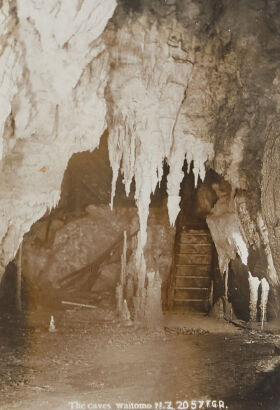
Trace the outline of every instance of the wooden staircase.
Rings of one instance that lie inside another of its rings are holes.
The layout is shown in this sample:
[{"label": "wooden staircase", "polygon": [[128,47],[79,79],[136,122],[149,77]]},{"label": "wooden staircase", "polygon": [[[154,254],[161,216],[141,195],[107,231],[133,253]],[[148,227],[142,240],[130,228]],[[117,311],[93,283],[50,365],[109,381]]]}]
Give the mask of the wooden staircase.
[{"label": "wooden staircase", "polygon": [[203,312],[208,312],[210,304],[209,300],[210,296],[211,279],[212,263],[213,245],[209,231],[206,229],[197,229],[191,228],[189,229],[184,227],[177,236],[175,247],[174,266],[169,293],[169,308],[177,309],[192,310]]}]

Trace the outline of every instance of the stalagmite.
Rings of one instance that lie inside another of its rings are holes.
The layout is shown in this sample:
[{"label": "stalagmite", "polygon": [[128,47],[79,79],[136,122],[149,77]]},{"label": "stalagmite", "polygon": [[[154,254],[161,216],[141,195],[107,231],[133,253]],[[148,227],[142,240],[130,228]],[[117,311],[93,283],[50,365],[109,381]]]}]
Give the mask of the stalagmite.
[{"label": "stalagmite", "polygon": [[123,303],[121,315],[121,319],[124,321],[130,321],[131,317],[130,312],[127,305],[127,301],[125,300],[124,299]]},{"label": "stalagmite", "polygon": [[261,313],[261,328],[263,331],[264,321],[268,320],[267,319],[267,314],[266,316],[267,310],[267,306],[269,290],[270,289],[268,281],[267,282],[266,278],[262,278],[261,283],[261,301],[260,305]]},{"label": "stalagmite", "polygon": [[127,304],[126,300],[124,300],[124,296],[126,288],[126,278],[127,256],[127,233],[128,232],[124,231],[123,244],[123,251],[121,257],[121,267],[120,280],[117,285],[116,288],[115,294],[116,298],[116,306],[117,314],[122,317],[123,316],[124,306],[124,302]]},{"label": "stalagmite", "polygon": [[134,280],[132,276],[130,274],[127,279],[125,291],[125,297],[128,303],[129,304],[130,304],[133,298],[134,294]]},{"label": "stalagmite", "polygon": [[51,316],[49,327],[49,332],[54,332],[56,331],[54,319],[54,316]]},{"label": "stalagmite", "polygon": [[161,280],[160,276],[158,272],[148,272],[147,275],[148,279],[148,283],[147,287],[146,296],[145,312],[146,324],[149,328],[161,327],[163,318],[162,312],[161,299]]},{"label": "stalagmite", "polygon": [[120,315],[122,311],[123,303],[123,288],[122,283],[119,282],[116,287],[115,295],[116,297],[116,307],[117,315]]},{"label": "stalagmite", "polygon": [[253,277],[250,271],[249,273],[249,278],[250,298],[249,306],[250,316],[250,320],[252,321],[256,321],[257,317],[257,308],[258,296],[258,292],[259,286],[261,282],[258,277]]},{"label": "stalagmite", "polygon": [[147,291],[145,287],[141,288],[138,288],[136,294],[133,298],[134,314],[134,321],[136,325],[143,325],[143,323],[145,318],[146,298]]}]

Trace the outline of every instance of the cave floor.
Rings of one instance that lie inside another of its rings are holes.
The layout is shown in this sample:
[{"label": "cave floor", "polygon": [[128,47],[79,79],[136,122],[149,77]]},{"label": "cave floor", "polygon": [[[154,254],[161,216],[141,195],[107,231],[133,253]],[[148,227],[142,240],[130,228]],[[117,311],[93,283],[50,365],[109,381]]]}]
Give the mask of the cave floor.
[{"label": "cave floor", "polygon": [[[115,403],[152,403],[152,408],[156,408],[155,402],[172,401],[174,409],[218,408],[214,402],[208,405],[195,402],[191,405],[190,400],[222,400],[228,408],[234,410],[279,409],[280,405],[278,388],[280,379],[280,336],[276,334],[263,334],[237,328],[231,325],[201,316],[169,314],[165,316],[165,330],[153,329],[149,331],[121,325],[115,321],[113,312],[108,309],[94,309],[69,308],[50,312],[46,310],[26,313],[21,318],[6,314],[0,317],[0,347],[1,353],[0,376],[0,409],[66,409],[107,408],[100,405],[111,404],[112,409],[116,408]],[[50,314],[54,315],[57,332],[48,331]],[[179,401],[186,401],[181,407]]]}]

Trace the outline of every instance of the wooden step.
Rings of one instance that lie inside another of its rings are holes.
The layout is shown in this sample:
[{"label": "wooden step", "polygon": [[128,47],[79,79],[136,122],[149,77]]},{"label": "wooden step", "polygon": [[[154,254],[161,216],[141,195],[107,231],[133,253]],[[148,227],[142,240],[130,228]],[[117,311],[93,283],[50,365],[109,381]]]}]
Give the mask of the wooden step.
[{"label": "wooden step", "polygon": [[186,227],[181,231],[177,237],[177,243],[175,249],[175,267],[173,275],[172,292],[173,305],[174,309],[187,310],[194,310],[202,312],[208,312],[209,308],[209,290],[211,282],[212,259],[213,245],[209,230],[197,227],[192,229]]},{"label": "wooden step", "polygon": [[180,232],[180,235],[188,235],[192,234],[197,235],[209,235],[209,231],[208,229],[204,229],[198,228],[200,229],[189,228],[191,229],[185,229]]},{"label": "wooden step", "polygon": [[195,310],[193,311],[207,312],[209,309],[209,301],[207,300],[175,300],[174,298],[174,305],[173,305],[175,310],[186,311],[190,311]]},{"label": "wooden step", "polygon": [[211,280],[209,276],[177,276],[176,274],[175,281],[175,287],[203,287],[209,287],[210,285]]},{"label": "wooden step", "polygon": [[187,265],[191,264],[200,265],[207,265],[211,264],[212,256],[211,254],[207,255],[199,254],[177,254],[176,257],[176,264],[179,265]]},{"label": "wooden step", "polygon": [[185,233],[183,233],[179,235],[179,243],[186,244],[212,244],[212,242],[211,237],[207,234],[200,234],[200,235]]},{"label": "wooden step", "polygon": [[191,244],[179,243],[177,247],[177,253],[180,254],[208,254],[212,255],[212,245],[210,244]]},{"label": "wooden step", "polygon": [[207,288],[175,288],[174,291],[174,299],[179,300],[183,299],[184,300],[201,300],[208,299],[209,295],[209,289]]},{"label": "wooden step", "polygon": [[191,264],[187,265],[177,265],[176,268],[176,273],[175,271],[176,276],[210,276],[211,270],[211,266],[210,264],[206,265],[198,265]]}]

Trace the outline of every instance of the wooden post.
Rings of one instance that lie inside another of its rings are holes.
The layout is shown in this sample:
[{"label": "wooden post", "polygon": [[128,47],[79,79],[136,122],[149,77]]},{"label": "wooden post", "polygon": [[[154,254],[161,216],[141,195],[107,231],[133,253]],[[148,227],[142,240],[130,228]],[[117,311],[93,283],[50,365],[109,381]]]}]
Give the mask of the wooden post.
[{"label": "wooden post", "polygon": [[17,291],[16,298],[16,306],[18,311],[22,311],[21,288],[22,290],[22,244],[21,242],[19,249],[18,257],[17,270],[17,286],[16,293]]},{"label": "wooden post", "polygon": [[123,246],[123,252],[121,258],[121,277],[120,281],[123,288],[123,295],[126,282],[126,278],[127,258],[127,233],[128,232],[124,231]]}]

